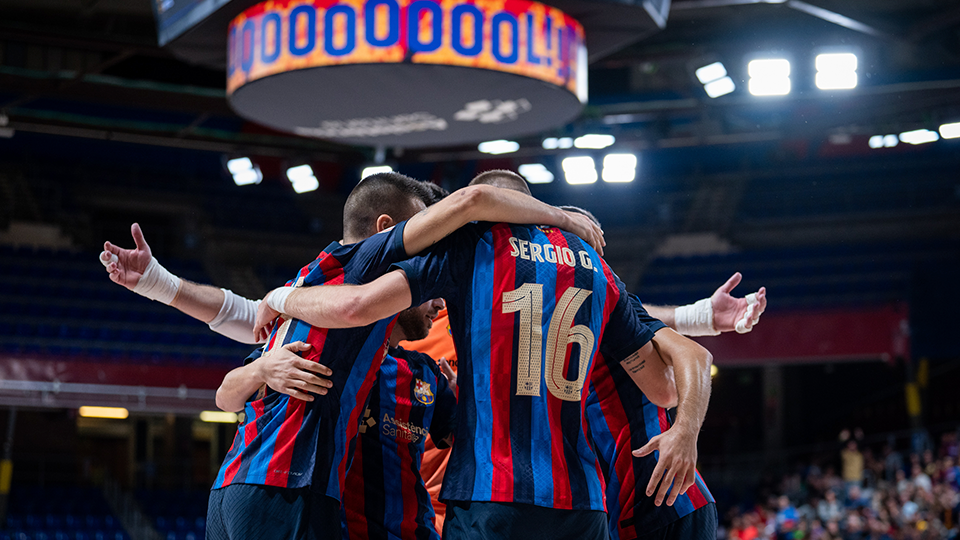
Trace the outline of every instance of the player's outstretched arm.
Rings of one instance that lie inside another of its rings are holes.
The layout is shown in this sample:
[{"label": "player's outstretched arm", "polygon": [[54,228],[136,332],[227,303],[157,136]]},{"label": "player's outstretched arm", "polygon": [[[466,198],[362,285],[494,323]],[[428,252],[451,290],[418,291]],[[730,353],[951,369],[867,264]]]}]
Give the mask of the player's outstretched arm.
[{"label": "player's outstretched arm", "polygon": [[646,490],[647,496],[653,496],[658,482],[661,488],[656,492],[655,504],[659,506],[665,500],[669,506],[695,482],[695,469],[697,457],[697,438],[707,410],[711,388],[710,371],[713,356],[697,343],[669,329],[661,329],[654,337],[652,342],[665,364],[674,368],[678,398],[676,422],[667,431],[651,439],[647,444],[632,453],[639,458],[659,449],[659,459]]},{"label": "player's outstretched arm", "polygon": [[222,410],[232,412],[241,411],[252,395],[265,385],[277,391],[305,401],[314,401],[313,394],[325,395],[333,382],[320,376],[329,377],[333,372],[324,365],[301,358],[299,354],[310,349],[311,345],[298,341],[269,351],[252,362],[228,372],[216,393],[216,404]]},{"label": "player's outstretched arm", "polygon": [[683,306],[667,306],[645,305],[648,313],[679,333],[690,336],[717,335],[723,332],[736,331],[740,333],[749,333],[758,322],[767,305],[766,291],[765,286],[741,299],[731,295],[732,290],[739,284],[742,278],[740,273],[736,272],[708,298]]},{"label": "player's outstretched arm", "polygon": [[135,222],[130,228],[135,245],[135,249],[123,249],[107,241],[100,256],[101,263],[105,266],[111,280],[138,294],[171,306],[192,317],[208,324],[212,330],[236,341],[250,344],[257,343],[253,335],[253,326],[259,302],[242,297],[229,290],[195,283],[179,278],[168,271],[155,259],[139,225]]},{"label": "player's outstretched arm", "polygon": [[585,216],[566,212],[523,193],[487,185],[474,185],[457,190],[441,201],[419,213],[408,221],[404,230],[404,243],[407,254],[412,256],[431,246],[462,226],[473,221],[504,222],[553,226],[575,234],[590,244],[601,256],[604,243],[602,229]]},{"label": "player's outstretched arm", "polygon": [[282,313],[317,327],[328,328],[348,328],[365,326],[400,312],[411,306],[412,296],[406,274],[400,270],[394,270],[367,284],[361,285],[327,285],[307,287],[282,287],[271,291],[259,306],[255,326],[257,338],[265,339],[272,327],[273,321]]}]

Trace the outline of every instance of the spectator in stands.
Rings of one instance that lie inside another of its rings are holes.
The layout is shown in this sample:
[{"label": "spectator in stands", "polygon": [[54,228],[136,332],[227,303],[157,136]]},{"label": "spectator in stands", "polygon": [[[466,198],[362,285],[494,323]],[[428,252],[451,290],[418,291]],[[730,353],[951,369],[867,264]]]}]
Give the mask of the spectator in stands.
[{"label": "spectator in stands", "polygon": [[956,490],[960,490],[960,466],[956,466],[956,461],[953,456],[948,454],[943,458],[943,462],[941,474],[941,481]]},{"label": "spectator in stands", "polygon": [[776,529],[778,539],[785,540],[792,538],[793,533],[796,529],[798,520],[797,512],[790,500],[786,495],[781,495],[778,500],[779,510],[776,515]]},{"label": "spectator in stands", "polygon": [[827,522],[838,520],[840,519],[843,511],[842,507],[838,501],[834,490],[830,489],[825,492],[825,499],[820,501],[817,508],[817,514],[820,520]]},{"label": "spectator in stands", "polygon": [[859,451],[857,443],[854,439],[848,439],[844,449],[841,453],[842,471],[843,480],[849,485],[861,485],[863,479],[864,461],[863,454]]},{"label": "spectator in stands", "polygon": [[883,453],[884,461],[884,468],[885,472],[884,477],[887,482],[892,482],[896,481],[896,471],[902,471],[904,467],[903,457],[900,453],[895,451],[892,444],[889,442],[884,445]]},{"label": "spectator in stands", "polygon": [[941,454],[952,457],[955,461],[960,457],[960,442],[958,442],[958,432],[948,432],[943,435],[941,441]]},{"label": "spectator in stands", "polygon": [[930,478],[923,470],[919,463],[914,463],[911,470],[912,480],[915,487],[924,491],[929,492],[932,490],[932,482]]},{"label": "spectator in stands", "polygon": [[[877,476],[875,486],[845,484],[827,468],[824,475],[817,466],[795,468],[807,472],[800,477],[801,488],[797,488],[797,477],[793,473],[782,476],[779,485],[771,479],[767,485],[778,485],[779,493],[768,498],[766,504],[742,514],[734,514],[729,536],[731,540],[750,536],[747,523],[756,523],[756,540],[787,538],[797,540],[924,540],[958,538],[960,511],[960,490],[955,482],[960,473],[947,445],[941,445],[942,456],[934,454],[935,472],[929,476],[922,468],[922,455],[911,456],[911,474],[896,468],[892,482],[888,481],[885,474]],[[786,525],[791,519],[788,493],[810,494],[811,504],[796,509],[792,532]],[[883,450],[885,471],[886,457],[896,450],[892,442]],[[869,446],[858,443],[858,448],[866,457]],[[930,482],[931,490],[924,489],[925,482],[920,475],[925,475]],[[808,511],[809,506],[816,507],[816,516]],[[847,505],[840,503],[841,498],[847,499]],[[921,486],[917,485],[916,478],[921,478]],[[849,489],[838,491],[846,485]]]},{"label": "spectator in stands", "polygon": [[923,472],[929,477],[935,477],[938,471],[939,465],[934,457],[933,450],[928,449],[923,452],[922,461]]},{"label": "spectator in stands", "polygon": [[859,485],[853,484],[848,487],[846,502],[846,508],[849,510],[857,511],[865,506],[869,506],[869,499],[865,497]]}]

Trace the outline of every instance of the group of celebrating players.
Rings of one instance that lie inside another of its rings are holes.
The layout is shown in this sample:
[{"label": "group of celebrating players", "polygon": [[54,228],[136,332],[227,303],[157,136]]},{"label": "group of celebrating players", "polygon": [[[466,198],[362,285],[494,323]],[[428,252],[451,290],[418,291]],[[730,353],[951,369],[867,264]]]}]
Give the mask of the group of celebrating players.
[{"label": "group of celebrating players", "polygon": [[207,539],[382,539],[498,538],[602,539],[715,538],[717,516],[713,498],[696,469],[698,434],[709,402],[711,355],[685,336],[750,331],[767,305],[764,288],[742,299],[730,296],[741,275],[735,274],[709,298],[681,307],[642,306],[601,258],[604,242],[601,227],[591,213],[575,207],[556,208],[533,199],[524,178],[507,170],[481,172],[467,187],[451,193],[394,172],[363,178],[345,202],[343,240],[329,245],[290,281],[258,302],[212,286],[192,283],[172,275],[154,259],[138,225],[131,226],[135,249],[122,249],[106,241],[101,259],[113,281],[205,322],[215,331],[243,343],[262,344],[238,368],[228,372],[216,394],[219,408],[243,413],[236,435],[210,492]]}]

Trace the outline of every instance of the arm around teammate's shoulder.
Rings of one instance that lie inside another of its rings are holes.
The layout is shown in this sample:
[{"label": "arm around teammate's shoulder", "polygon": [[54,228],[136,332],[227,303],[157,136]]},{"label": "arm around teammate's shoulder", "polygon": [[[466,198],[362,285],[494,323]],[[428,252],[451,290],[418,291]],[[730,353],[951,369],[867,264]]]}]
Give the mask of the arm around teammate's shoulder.
[{"label": "arm around teammate's shoulder", "polygon": [[574,215],[542,202],[526,194],[487,185],[474,185],[457,190],[443,200],[419,213],[408,221],[403,233],[404,246],[408,255],[414,255],[438,242],[464,225],[474,221],[501,222],[554,226],[575,234],[587,241],[602,255],[603,239],[602,230],[584,216]]},{"label": "arm around teammate's shoulder", "polygon": [[261,338],[268,334],[276,317],[280,314],[303,321],[313,326],[324,328],[348,328],[365,326],[391,316],[410,306],[412,300],[410,286],[403,271],[391,271],[370,283],[362,285],[325,285],[299,288],[283,287],[271,291],[259,306],[255,326],[255,334]]}]

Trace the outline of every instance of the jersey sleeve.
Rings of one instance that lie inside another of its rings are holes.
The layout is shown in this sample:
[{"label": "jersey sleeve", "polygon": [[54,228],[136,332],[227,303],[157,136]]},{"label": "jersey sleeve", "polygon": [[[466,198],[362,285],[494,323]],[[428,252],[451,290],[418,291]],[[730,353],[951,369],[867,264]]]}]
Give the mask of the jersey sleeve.
[{"label": "jersey sleeve", "polygon": [[651,331],[655,333],[661,329],[667,327],[662,321],[651,316],[644,307],[639,298],[635,295],[629,292],[629,299],[631,306],[636,314],[639,321],[648,327]]},{"label": "jersey sleeve", "polygon": [[413,306],[419,305],[426,301],[436,298],[452,298],[459,273],[472,271],[468,266],[467,255],[473,252],[478,236],[470,224],[456,231],[419,255],[393,265],[390,269],[401,269],[406,275],[409,283]]},{"label": "jersey sleeve", "polygon": [[398,224],[389,230],[378,233],[352,246],[356,251],[350,259],[344,266],[344,271],[349,281],[359,284],[370,282],[384,274],[392,264],[408,258],[403,241],[403,232],[407,221]]},{"label": "jersey sleeve", "polygon": [[607,322],[599,349],[611,362],[620,362],[625,359],[648,343],[654,337],[654,331],[640,320],[624,287],[623,283],[614,274],[613,278],[619,290],[619,296]]},{"label": "jersey sleeve", "polygon": [[260,346],[253,350],[243,361],[243,365],[247,365],[258,359],[262,356],[264,351],[264,347]]},{"label": "jersey sleeve", "polygon": [[443,441],[454,429],[456,422],[456,396],[446,377],[435,363],[431,367],[437,378],[437,392],[432,420],[429,429],[431,438],[438,449],[448,447]]}]

